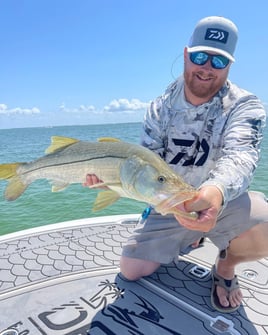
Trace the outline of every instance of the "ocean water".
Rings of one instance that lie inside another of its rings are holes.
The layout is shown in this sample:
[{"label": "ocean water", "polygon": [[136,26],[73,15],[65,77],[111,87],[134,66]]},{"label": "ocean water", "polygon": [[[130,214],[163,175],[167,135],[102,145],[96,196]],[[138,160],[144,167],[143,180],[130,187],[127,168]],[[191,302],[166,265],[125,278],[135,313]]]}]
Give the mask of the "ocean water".
[{"label": "ocean water", "polygon": [[[51,186],[47,180],[40,180],[31,184],[22,196],[15,201],[9,202],[4,199],[3,194],[6,185],[6,181],[0,181],[0,235],[21,230],[59,222],[97,216],[123,214],[140,213],[145,207],[144,203],[128,199],[121,199],[114,204],[99,212],[92,212],[91,209],[98,191],[89,189],[80,185],[71,185],[62,192],[51,193]],[[68,126],[44,128],[0,129],[0,163],[19,162],[30,161],[35,159],[44,155],[44,151],[50,144],[50,136],[57,135],[76,138],[83,140],[90,140],[94,141],[98,138],[107,136],[114,137],[133,143],[139,143],[141,123],[129,123],[127,124],[114,124],[79,126]],[[262,157],[256,172],[251,188],[252,189],[263,192],[268,196],[268,128],[266,128],[262,149]]]}]

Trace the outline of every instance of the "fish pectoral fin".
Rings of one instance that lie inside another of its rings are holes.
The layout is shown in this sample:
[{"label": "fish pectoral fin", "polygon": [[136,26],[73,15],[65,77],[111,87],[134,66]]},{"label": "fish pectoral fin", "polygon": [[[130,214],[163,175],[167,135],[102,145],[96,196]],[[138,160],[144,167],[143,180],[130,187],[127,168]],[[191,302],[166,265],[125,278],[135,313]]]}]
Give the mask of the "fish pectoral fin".
[{"label": "fish pectoral fin", "polygon": [[69,146],[75,143],[79,142],[79,140],[72,138],[65,137],[59,136],[52,136],[51,139],[51,144],[45,151],[46,154],[53,153],[59,150]]},{"label": "fish pectoral fin", "polygon": [[70,185],[67,183],[55,183],[55,181],[52,185],[51,191],[54,192],[58,192],[62,191],[68,187]]},{"label": "fish pectoral fin", "polygon": [[99,193],[98,194],[92,209],[93,211],[97,211],[101,210],[117,201],[120,197],[120,196],[117,192],[110,190],[106,191],[103,191]]},{"label": "fish pectoral fin", "polygon": [[98,138],[98,142],[121,142],[121,140],[116,138],[110,137],[100,137],[102,138]]}]

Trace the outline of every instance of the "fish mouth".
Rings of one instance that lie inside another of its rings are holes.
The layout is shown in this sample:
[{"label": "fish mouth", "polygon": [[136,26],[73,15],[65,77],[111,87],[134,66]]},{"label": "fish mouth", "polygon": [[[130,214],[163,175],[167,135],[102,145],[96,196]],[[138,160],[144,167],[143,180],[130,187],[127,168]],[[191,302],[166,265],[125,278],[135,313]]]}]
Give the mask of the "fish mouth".
[{"label": "fish mouth", "polygon": [[172,196],[160,202],[155,208],[156,211],[163,215],[170,214],[174,214],[182,217],[189,218],[194,220],[198,218],[198,213],[196,212],[187,212],[180,209],[177,206],[188,200],[194,198],[197,193],[198,192],[184,192],[186,193],[175,194]]}]

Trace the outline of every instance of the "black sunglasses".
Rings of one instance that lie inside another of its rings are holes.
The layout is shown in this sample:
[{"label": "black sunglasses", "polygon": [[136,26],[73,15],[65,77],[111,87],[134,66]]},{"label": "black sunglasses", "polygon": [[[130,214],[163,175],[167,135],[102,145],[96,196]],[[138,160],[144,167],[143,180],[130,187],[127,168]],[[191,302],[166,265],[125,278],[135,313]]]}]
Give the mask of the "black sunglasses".
[{"label": "black sunglasses", "polygon": [[214,69],[223,69],[227,67],[230,61],[228,58],[222,55],[212,55],[205,52],[191,52],[190,54],[189,52],[189,57],[192,63],[196,64],[201,66],[207,63],[208,59],[209,61],[210,59],[211,65]]}]

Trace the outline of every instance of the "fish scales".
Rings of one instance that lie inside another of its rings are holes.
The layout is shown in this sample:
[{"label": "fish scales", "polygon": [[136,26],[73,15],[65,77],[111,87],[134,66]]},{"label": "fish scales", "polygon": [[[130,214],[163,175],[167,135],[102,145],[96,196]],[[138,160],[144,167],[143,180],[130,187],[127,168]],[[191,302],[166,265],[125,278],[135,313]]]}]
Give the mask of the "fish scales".
[{"label": "fish scales", "polygon": [[22,163],[0,164],[0,179],[5,179],[9,181],[5,191],[5,199],[10,200],[16,200],[33,181],[40,179],[49,179],[52,183],[52,191],[59,191],[64,189],[70,184],[84,182],[87,174],[95,174],[101,181],[98,186],[106,186],[110,190],[99,193],[95,202],[94,209],[99,210],[113,203],[121,197],[125,197],[151,204],[162,214],[174,213],[193,217],[192,213],[182,212],[176,207],[181,203],[196,196],[196,190],[179,176],[159,156],[148,149],[136,144],[132,144],[109,138],[104,138],[97,142],[80,141],[76,139],[54,136],[50,147],[46,150],[47,155],[28,163]]}]

